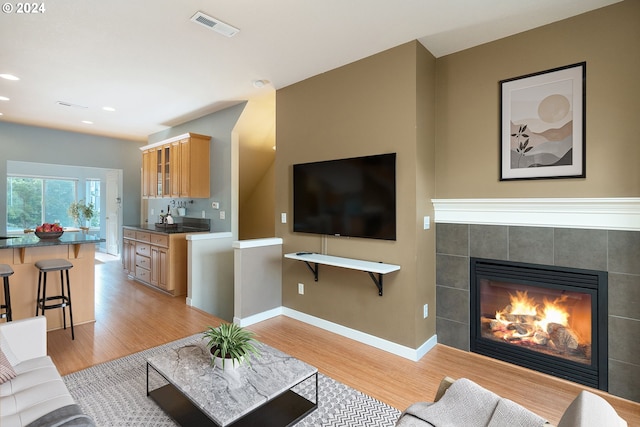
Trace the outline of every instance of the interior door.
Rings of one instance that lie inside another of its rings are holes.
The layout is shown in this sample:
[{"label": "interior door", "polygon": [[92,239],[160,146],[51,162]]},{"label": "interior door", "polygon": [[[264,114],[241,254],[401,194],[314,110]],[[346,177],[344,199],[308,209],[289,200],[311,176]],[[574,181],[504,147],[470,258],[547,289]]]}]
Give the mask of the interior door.
[{"label": "interior door", "polygon": [[119,255],[119,240],[118,236],[120,207],[121,203],[121,197],[119,193],[119,172],[116,170],[111,170],[107,172],[106,183],[106,213],[105,217],[106,221],[106,249],[108,254]]}]

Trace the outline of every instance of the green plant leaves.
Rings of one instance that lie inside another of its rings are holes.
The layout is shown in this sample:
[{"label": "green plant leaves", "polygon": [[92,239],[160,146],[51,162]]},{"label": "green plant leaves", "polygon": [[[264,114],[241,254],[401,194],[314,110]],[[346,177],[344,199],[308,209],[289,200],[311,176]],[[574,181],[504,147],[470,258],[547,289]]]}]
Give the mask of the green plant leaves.
[{"label": "green plant leaves", "polygon": [[250,354],[260,355],[259,351],[254,345],[257,341],[254,339],[255,335],[252,331],[245,329],[238,325],[233,323],[222,323],[219,327],[215,328],[210,325],[204,333],[203,339],[208,339],[207,347],[210,349],[214,348],[213,356],[222,358],[223,370],[224,368],[225,359],[229,358],[236,361],[239,364],[245,361],[250,365],[250,360],[247,356]]}]

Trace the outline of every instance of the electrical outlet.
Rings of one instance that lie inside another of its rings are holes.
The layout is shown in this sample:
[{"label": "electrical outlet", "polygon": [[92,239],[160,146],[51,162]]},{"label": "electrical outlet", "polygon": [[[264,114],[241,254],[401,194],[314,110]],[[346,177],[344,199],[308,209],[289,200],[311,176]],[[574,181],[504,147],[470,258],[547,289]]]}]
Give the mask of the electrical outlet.
[{"label": "electrical outlet", "polygon": [[302,283],[298,283],[298,293],[301,295],[305,294],[304,293],[304,284]]},{"label": "electrical outlet", "polygon": [[219,216],[221,220],[224,220],[226,218],[226,214],[225,211],[220,211]]},{"label": "electrical outlet", "polygon": [[282,214],[281,212],[281,223],[284,224],[287,222],[287,215],[284,211]]},{"label": "electrical outlet", "polygon": [[155,215],[155,211],[152,207],[151,211],[151,215]]},{"label": "electrical outlet", "polygon": [[423,318],[427,318],[428,316],[428,304],[425,304],[423,307]]}]

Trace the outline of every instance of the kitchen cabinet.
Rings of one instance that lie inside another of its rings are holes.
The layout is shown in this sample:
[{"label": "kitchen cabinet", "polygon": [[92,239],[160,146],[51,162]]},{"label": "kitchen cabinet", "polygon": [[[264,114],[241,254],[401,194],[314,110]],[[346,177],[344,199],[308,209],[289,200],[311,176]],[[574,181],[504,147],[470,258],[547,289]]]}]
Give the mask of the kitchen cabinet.
[{"label": "kitchen cabinet", "polygon": [[150,167],[149,163],[150,159],[150,150],[145,150],[142,154],[142,198],[149,198],[150,180]]},{"label": "kitchen cabinet", "polygon": [[127,272],[130,278],[162,290],[174,296],[186,294],[187,282],[187,250],[186,233],[179,233],[171,234],[142,231],[135,227],[123,227],[123,267]]},{"label": "kitchen cabinet", "polygon": [[180,191],[179,197],[210,198],[210,137],[205,137],[201,135],[193,135],[188,138],[184,138],[180,139],[180,183],[179,187]]},{"label": "kitchen cabinet", "polygon": [[157,197],[158,191],[158,177],[157,164],[158,154],[156,148],[144,150],[142,153],[142,198],[153,198]]},{"label": "kitchen cabinet", "polygon": [[163,197],[180,198],[210,198],[210,137],[193,133],[187,133],[182,135],[142,147],[142,163],[143,167],[142,180],[142,193],[144,198],[159,198]]},{"label": "kitchen cabinet", "polygon": [[[181,169],[181,159],[180,142],[176,141],[171,144],[169,148],[169,152],[171,161],[171,167],[169,172],[170,176],[170,182],[167,184],[168,186],[170,197],[175,198],[180,197]],[[186,195],[183,197],[191,197]]]},{"label": "kitchen cabinet", "polygon": [[151,249],[151,262],[154,268],[151,270],[150,283],[165,290],[168,290],[167,270],[168,264],[167,260],[168,258],[168,252],[166,248],[164,248],[153,246]]},{"label": "kitchen cabinet", "polygon": [[126,272],[131,275],[135,274],[135,231],[125,229],[123,233],[123,252],[122,257],[123,267]]}]

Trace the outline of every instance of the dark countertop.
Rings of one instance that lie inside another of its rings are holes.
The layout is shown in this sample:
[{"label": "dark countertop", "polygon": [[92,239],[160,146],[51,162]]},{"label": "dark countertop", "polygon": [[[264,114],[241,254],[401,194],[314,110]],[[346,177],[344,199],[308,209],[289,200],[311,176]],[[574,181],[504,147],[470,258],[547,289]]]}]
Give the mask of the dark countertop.
[{"label": "dark countertop", "polygon": [[164,234],[196,233],[201,232],[209,232],[209,229],[205,229],[197,227],[187,226],[181,224],[177,224],[174,226],[156,226],[153,224],[145,224],[141,225],[127,225],[123,227],[125,228],[134,229],[142,231],[146,231]]},{"label": "dark countertop", "polygon": [[59,239],[40,239],[35,234],[31,233],[19,237],[4,239],[5,238],[0,239],[0,249],[24,248],[29,247],[53,246],[60,245],[83,244],[93,244],[106,241],[98,236],[87,234],[80,232],[65,232]]}]

